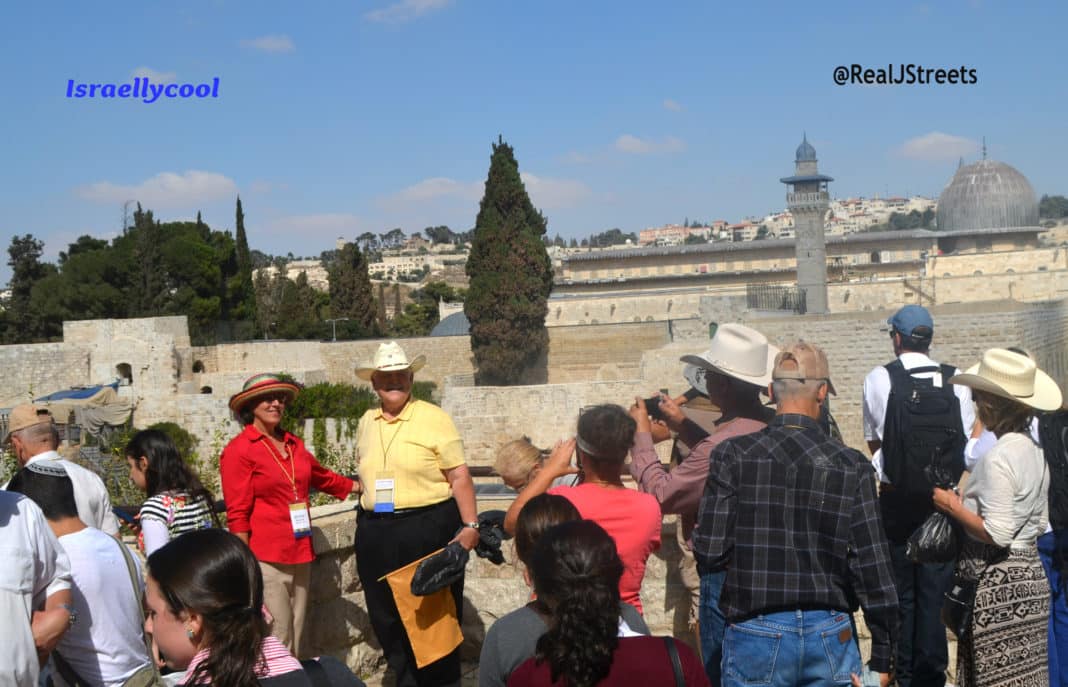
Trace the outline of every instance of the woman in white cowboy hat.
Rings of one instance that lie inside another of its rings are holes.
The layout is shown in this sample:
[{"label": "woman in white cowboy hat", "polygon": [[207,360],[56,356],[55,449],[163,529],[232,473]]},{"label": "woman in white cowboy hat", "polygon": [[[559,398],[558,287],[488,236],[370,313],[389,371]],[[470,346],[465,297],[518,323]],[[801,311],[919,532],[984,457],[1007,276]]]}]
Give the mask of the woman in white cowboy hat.
[{"label": "woman in white cowboy hat", "polygon": [[975,467],[962,498],[954,490],[934,489],[934,505],[959,523],[967,535],[955,571],[959,581],[977,582],[972,625],[958,639],[957,684],[963,687],[975,685],[1047,684],[1047,629],[1050,601],[1048,583],[1037,552],[1036,540],[1045,530],[1048,518],[1049,475],[1042,450],[1029,434],[1033,412],[1059,409],[1063,398],[1058,385],[1026,356],[1003,349],[990,349],[984,353],[981,362],[948,381],[971,388],[980,422],[997,436],[997,443]]},{"label": "woman in white cowboy hat", "polygon": [[272,617],[270,630],[295,656],[299,656],[313,557],[308,497],[312,487],[340,499],[361,492],[361,483],[324,468],[306,448],[301,439],[279,427],[286,407],[301,390],[297,384],[273,374],[258,374],[245,381],[242,390],[230,398],[230,409],[245,427],[223,450],[220,460],[221,481],[227,508],[227,527],[247,544],[260,562],[264,583],[264,602]]}]

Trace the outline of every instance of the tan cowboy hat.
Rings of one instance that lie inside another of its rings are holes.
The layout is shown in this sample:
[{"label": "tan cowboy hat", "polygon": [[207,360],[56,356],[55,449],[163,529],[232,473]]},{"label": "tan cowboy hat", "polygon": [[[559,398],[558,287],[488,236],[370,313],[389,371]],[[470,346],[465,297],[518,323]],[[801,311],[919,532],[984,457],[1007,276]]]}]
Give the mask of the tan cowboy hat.
[{"label": "tan cowboy hat", "polygon": [[1013,400],[1039,410],[1050,411],[1060,409],[1063,400],[1061,390],[1053,379],[1037,368],[1035,362],[1026,356],[1005,349],[991,348],[984,353],[980,362],[963,373],[950,377],[949,382]]},{"label": "tan cowboy hat", "polygon": [[700,355],[687,355],[680,358],[682,362],[694,365],[699,368],[719,373],[765,388],[771,381],[771,372],[778,349],[769,343],[764,335],[743,325],[730,323],[718,326],[708,349]]},{"label": "tan cowboy hat", "polygon": [[424,366],[426,361],[425,356],[420,355],[410,361],[405,353],[397,342],[388,342],[380,344],[370,364],[356,368],[356,376],[363,380],[370,381],[373,374],[378,371],[387,372],[410,369],[412,373],[416,372]]}]

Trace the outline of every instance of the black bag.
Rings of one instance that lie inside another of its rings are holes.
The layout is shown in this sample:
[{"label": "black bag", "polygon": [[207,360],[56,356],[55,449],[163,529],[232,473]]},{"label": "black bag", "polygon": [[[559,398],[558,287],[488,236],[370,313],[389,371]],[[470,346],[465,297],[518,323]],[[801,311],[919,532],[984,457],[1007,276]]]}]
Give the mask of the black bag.
[{"label": "black bag", "polygon": [[957,560],[961,547],[961,537],[958,526],[952,519],[940,511],[935,511],[924,522],[909,538],[906,544],[906,555],[913,563],[943,563]]},{"label": "black bag", "polygon": [[1068,529],[1068,411],[1063,410],[1055,412],[1039,415],[1039,436],[1050,476],[1048,495],[1050,527],[1054,530]]},{"label": "black bag", "polygon": [[[959,400],[947,380],[956,373],[956,369],[948,365],[922,367],[906,370],[899,359],[885,365],[890,377],[891,389],[888,399],[881,445],[884,472],[898,492],[929,495],[933,487],[932,474],[945,475],[956,485],[964,469],[964,449],[968,441],[961,421]],[[935,386],[934,379],[917,377],[918,373],[941,372],[942,386]]]},{"label": "black bag", "polygon": [[978,582],[974,581],[965,581],[955,577],[951,590],[945,593],[943,606],[941,612],[941,618],[946,627],[951,631],[958,640],[964,635],[971,625]]}]

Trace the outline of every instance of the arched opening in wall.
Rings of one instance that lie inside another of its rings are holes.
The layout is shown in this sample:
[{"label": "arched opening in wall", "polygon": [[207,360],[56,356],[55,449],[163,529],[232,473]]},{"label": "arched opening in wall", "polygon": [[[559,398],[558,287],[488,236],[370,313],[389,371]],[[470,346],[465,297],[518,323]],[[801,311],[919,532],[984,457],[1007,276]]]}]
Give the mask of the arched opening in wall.
[{"label": "arched opening in wall", "polygon": [[200,388],[200,393],[209,395],[213,393],[213,390],[211,386],[204,386]]},{"label": "arched opening in wall", "polygon": [[947,272],[942,276],[947,277],[951,277],[952,275],[951,273]]},{"label": "arched opening in wall", "polygon": [[879,251],[872,251],[870,255],[870,262],[873,264],[878,264],[882,262],[881,255]]},{"label": "arched opening in wall", "polygon": [[982,271],[981,270],[977,270],[973,272],[973,276],[980,276],[982,275]]},{"label": "arched opening in wall", "polygon": [[129,363],[118,363],[115,369],[118,377],[120,385],[128,386],[133,384],[132,368]]},{"label": "arched opening in wall", "polygon": [[192,373],[204,373],[205,369],[204,363],[200,360],[194,360],[192,367]]},{"label": "arched opening in wall", "polygon": [[1007,268],[1006,271],[1006,273],[1015,273],[1015,270],[1012,268]]}]

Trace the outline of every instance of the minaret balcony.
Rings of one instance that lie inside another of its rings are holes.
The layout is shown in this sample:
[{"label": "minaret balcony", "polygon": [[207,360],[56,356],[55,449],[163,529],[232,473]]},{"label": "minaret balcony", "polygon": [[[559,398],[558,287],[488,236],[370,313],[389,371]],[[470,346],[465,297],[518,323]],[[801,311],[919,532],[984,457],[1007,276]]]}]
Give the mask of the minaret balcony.
[{"label": "minaret balcony", "polygon": [[814,192],[805,192],[787,193],[787,200],[788,206],[792,209],[802,209],[806,207],[821,208],[826,208],[830,201],[828,192],[824,191],[816,191]]}]

